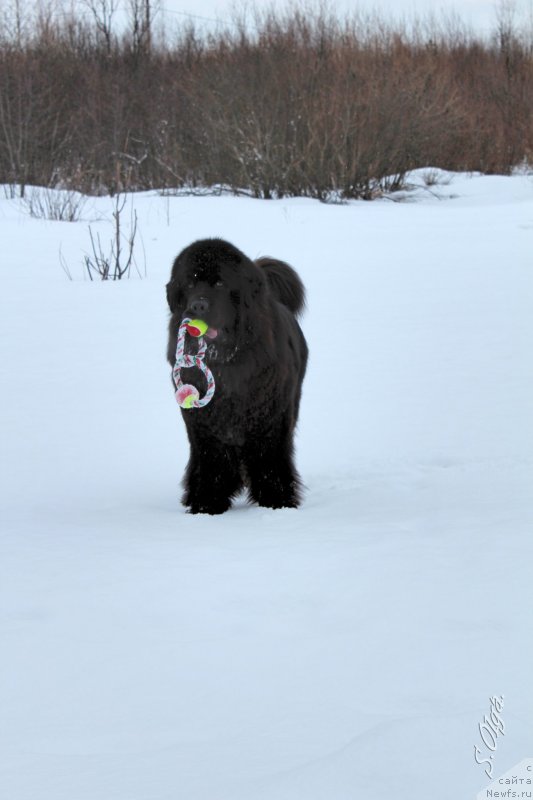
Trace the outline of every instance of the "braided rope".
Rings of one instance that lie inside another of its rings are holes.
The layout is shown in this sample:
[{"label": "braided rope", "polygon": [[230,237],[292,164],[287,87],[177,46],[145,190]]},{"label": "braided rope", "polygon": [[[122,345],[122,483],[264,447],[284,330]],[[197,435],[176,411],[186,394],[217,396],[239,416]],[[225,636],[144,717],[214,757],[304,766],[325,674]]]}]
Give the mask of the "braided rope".
[{"label": "braided rope", "polygon": [[[198,352],[194,355],[188,355],[184,353],[187,325],[192,321],[188,318],[184,318],[181,323],[178,332],[175,365],[173,371],[173,377],[176,388],[175,397],[181,408],[201,408],[208,404],[214,395],[215,385],[213,374],[207,366],[204,359],[206,348],[206,344],[202,337],[199,341]],[[182,384],[180,372],[183,367],[197,367],[203,372],[207,381],[207,392],[200,400],[198,389],[190,384]]]}]

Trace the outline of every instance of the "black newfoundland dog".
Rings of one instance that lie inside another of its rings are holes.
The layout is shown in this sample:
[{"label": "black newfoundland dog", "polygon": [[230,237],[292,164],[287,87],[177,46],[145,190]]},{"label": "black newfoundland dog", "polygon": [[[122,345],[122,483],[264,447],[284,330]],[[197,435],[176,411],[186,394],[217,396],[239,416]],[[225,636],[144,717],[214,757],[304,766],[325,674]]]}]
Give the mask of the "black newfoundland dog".
[{"label": "black newfoundland dog", "polygon": [[[183,250],[175,260],[167,290],[167,297],[171,312],[167,360],[174,367],[178,329],[184,317],[202,319],[207,325],[205,362],[215,378],[215,393],[210,403],[200,408],[182,409],[190,444],[190,456],[183,482],[184,488],[183,503],[191,513],[221,514],[230,507],[232,499],[242,488],[247,488],[249,500],[268,508],[298,507],[301,497],[301,482],[294,465],[293,441],[308,353],[306,342],[296,319],[305,305],[305,291],[300,278],[289,265],[271,258],[250,259],[230,243],[220,239],[206,239],[195,242]],[[182,382],[193,384],[204,396],[207,382],[202,372],[196,367],[182,369]],[[186,353],[197,352],[197,342],[186,336]]]}]

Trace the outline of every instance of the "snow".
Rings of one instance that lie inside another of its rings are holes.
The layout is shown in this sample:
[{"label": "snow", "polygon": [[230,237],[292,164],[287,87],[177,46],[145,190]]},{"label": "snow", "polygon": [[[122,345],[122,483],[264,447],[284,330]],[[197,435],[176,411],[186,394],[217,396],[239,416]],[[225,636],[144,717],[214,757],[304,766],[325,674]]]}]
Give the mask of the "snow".
[{"label": "snow", "polygon": [[[82,257],[89,248],[88,223],[107,241],[112,202],[105,198],[90,200],[77,224],[31,219],[17,200],[0,199],[2,245],[1,342],[2,528],[0,547],[0,785],[7,800],[346,800],[438,799],[474,797],[489,781],[473,754],[492,695],[504,695],[505,733],[493,754],[494,778],[533,754],[531,535],[533,503],[533,315],[533,182],[527,175],[482,177],[439,173],[440,183],[425,189],[422,170],[402,199],[329,206],[305,199],[263,201],[230,197],[132,195],[146,252],[147,277],[112,283],[90,282],[83,276]],[[229,239],[251,256],[274,255],[296,266],[308,289],[308,311],[302,322],[312,353],[303,396],[296,458],[308,490],[301,510],[272,511],[239,503],[223,517],[187,516],[179,505],[179,483],[187,458],[186,439],[165,363],[167,313],[164,288],[175,253],[195,238],[216,235]],[[59,263],[60,248],[75,280],[68,281]]]}]

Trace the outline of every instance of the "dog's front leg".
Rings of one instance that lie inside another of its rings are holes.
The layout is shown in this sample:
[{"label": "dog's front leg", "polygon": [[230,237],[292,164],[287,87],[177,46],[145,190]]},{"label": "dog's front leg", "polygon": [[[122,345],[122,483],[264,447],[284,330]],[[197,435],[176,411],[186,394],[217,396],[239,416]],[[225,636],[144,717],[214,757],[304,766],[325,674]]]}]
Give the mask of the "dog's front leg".
[{"label": "dog's front leg", "polygon": [[182,502],[188,509],[189,513],[221,514],[230,508],[232,499],[242,487],[242,482],[237,455],[235,448],[224,444],[211,437],[199,434],[189,433],[191,448],[191,453],[183,481],[184,492]]}]

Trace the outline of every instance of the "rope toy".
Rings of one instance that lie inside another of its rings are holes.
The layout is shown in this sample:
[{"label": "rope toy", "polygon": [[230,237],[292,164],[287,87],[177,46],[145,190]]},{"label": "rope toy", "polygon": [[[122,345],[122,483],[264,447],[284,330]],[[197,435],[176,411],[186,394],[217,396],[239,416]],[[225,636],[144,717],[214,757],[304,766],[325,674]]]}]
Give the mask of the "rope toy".
[{"label": "rope toy", "polygon": [[[173,371],[173,377],[176,388],[175,396],[180,407],[185,409],[200,408],[208,404],[214,395],[215,385],[213,374],[207,366],[204,359],[206,348],[205,340],[200,341],[208,329],[207,325],[203,320],[184,318],[179,327],[177,340],[176,361]],[[206,377],[207,383],[207,390],[205,396],[200,399],[199,391],[194,385],[182,383],[180,373],[183,367],[198,367]],[[188,355],[184,353],[186,333],[199,340],[198,352],[194,355]]]}]

